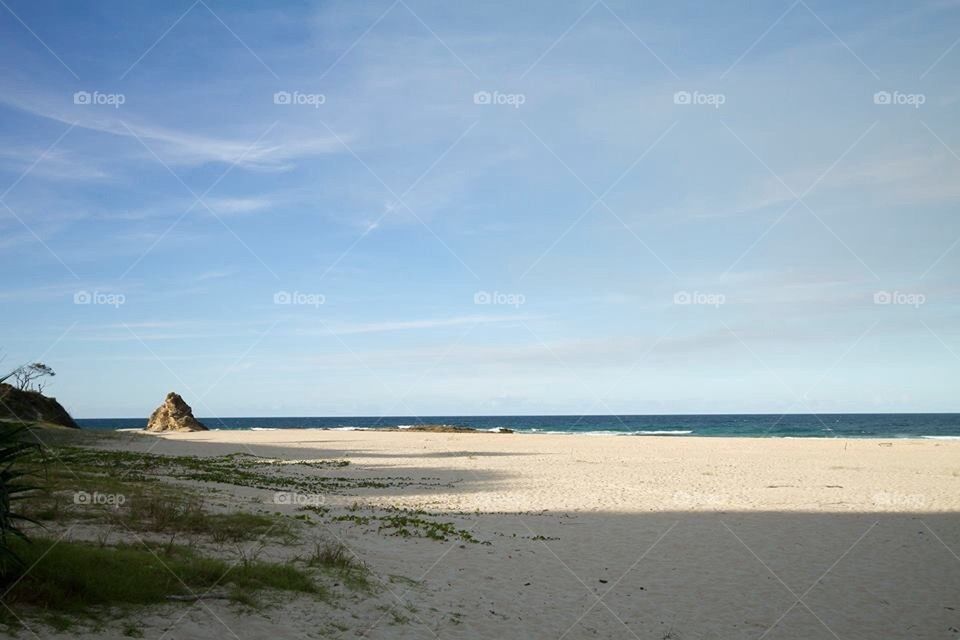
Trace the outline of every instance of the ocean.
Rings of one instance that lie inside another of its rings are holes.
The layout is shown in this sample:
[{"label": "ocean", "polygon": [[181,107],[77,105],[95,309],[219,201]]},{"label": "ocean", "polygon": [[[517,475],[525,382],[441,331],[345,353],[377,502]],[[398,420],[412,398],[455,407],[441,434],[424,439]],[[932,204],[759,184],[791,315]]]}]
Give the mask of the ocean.
[{"label": "ocean", "polygon": [[[960,439],[960,414],[932,413],[928,414],[827,414],[693,415],[483,416],[303,417],[265,417],[197,418],[209,428],[235,430],[293,428],[313,428],[342,430],[407,428],[422,424],[439,424],[494,431],[503,428],[529,434],[579,434],[641,436],[649,435],[731,437],[819,437]],[[144,418],[76,419],[81,428],[109,430],[143,428],[147,424]]]}]

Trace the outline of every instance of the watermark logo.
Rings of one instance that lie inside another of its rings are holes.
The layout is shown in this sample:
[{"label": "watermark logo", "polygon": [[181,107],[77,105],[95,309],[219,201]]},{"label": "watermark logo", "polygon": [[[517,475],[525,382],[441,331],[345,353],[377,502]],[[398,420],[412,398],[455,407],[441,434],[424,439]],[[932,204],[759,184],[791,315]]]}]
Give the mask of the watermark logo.
[{"label": "watermark logo", "polygon": [[683,105],[711,106],[718,110],[726,101],[725,94],[719,93],[705,93],[698,91],[688,92],[690,91],[679,91],[674,93],[673,100],[674,104]]},{"label": "watermark logo", "polygon": [[479,91],[473,94],[473,103],[479,105],[505,105],[517,108],[526,103],[526,98],[525,94],[519,93],[502,93],[498,91],[488,92],[490,91]]},{"label": "watermark logo", "polygon": [[872,499],[873,504],[879,506],[895,508],[897,507],[918,509],[927,506],[928,501],[925,496],[918,494],[907,494],[892,492],[881,491],[873,494]]},{"label": "watermark logo", "polygon": [[316,93],[305,93],[298,91],[289,92],[287,91],[278,91],[273,94],[273,104],[280,105],[309,106],[317,109],[326,102],[326,98],[324,94]]},{"label": "watermark logo", "polygon": [[525,295],[518,293],[504,293],[496,291],[491,292],[485,291],[477,291],[473,297],[475,305],[488,305],[511,306],[517,308],[526,303]]},{"label": "watermark logo", "polygon": [[679,291],[673,294],[673,303],[679,305],[699,305],[712,306],[716,308],[726,303],[726,298],[724,294],[714,293],[708,293],[696,291],[691,292],[685,291]]},{"label": "watermark logo", "polygon": [[73,94],[73,102],[77,105],[110,106],[117,108],[125,104],[126,100],[125,95],[121,93],[103,93],[96,91],[92,92],[84,91],[78,91]]},{"label": "watermark logo", "polygon": [[873,96],[873,102],[877,105],[894,105],[911,106],[917,109],[926,102],[926,98],[925,94],[919,93],[905,93],[898,91],[889,92],[887,91],[878,91]]},{"label": "watermark logo", "polygon": [[322,494],[310,493],[288,492],[276,492],[273,497],[273,504],[281,505],[304,506],[322,506],[325,502],[325,498]]},{"label": "watermark logo", "polygon": [[109,506],[115,508],[122,506],[127,500],[125,494],[116,494],[102,493],[95,491],[91,493],[84,491],[76,491],[73,498],[76,505],[86,505]]},{"label": "watermark logo", "polygon": [[273,304],[283,305],[312,306],[316,308],[325,304],[325,295],[317,293],[310,293],[295,291],[291,292],[287,291],[278,291],[273,294]]},{"label": "watermark logo", "polygon": [[895,305],[912,306],[917,309],[926,302],[926,295],[919,293],[911,293],[896,291],[878,291],[873,294],[873,302],[877,305]]},{"label": "watermark logo", "polygon": [[111,306],[117,308],[125,303],[126,299],[124,294],[116,293],[110,293],[95,291],[91,292],[84,290],[76,292],[73,297],[74,304],[83,305],[102,305]]}]

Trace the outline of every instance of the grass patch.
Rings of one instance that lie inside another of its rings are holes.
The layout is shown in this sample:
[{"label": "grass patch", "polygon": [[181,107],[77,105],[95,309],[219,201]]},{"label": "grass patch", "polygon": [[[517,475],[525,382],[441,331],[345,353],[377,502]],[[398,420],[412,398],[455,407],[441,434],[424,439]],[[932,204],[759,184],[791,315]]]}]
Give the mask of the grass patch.
[{"label": "grass patch", "polygon": [[296,468],[335,469],[349,465],[347,460],[312,460],[291,462],[239,453],[212,457],[174,456],[69,446],[52,449],[52,463],[60,462],[77,474],[82,472],[132,480],[150,480],[164,476],[187,480],[220,483],[276,491],[293,491],[309,494],[325,494],[365,488],[378,489],[411,486],[438,486],[439,483],[416,482],[405,478],[354,478],[330,475],[324,476],[297,474]]},{"label": "grass patch", "polygon": [[217,544],[232,543],[269,537],[291,542],[297,538],[294,518],[277,514],[262,514],[243,512],[219,513],[206,511],[204,499],[188,490],[160,483],[129,482],[121,483],[113,481],[106,485],[81,476],[80,479],[67,478],[70,483],[83,485],[85,496],[122,496],[120,504],[91,504],[89,500],[78,504],[74,490],[65,488],[59,480],[49,482],[42,492],[33,495],[25,509],[26,515],[38,521],[64,523],[74,521],[83,521],[117,525],[121,528],[136,531],[205,536]]},{"label": "grass patch", "polygon": [[336,522],[341,522],[343,521],[350,522],[356,525],[363,526],[368,525],[374,519],[373,516],[361,516],[353,514],[344,514],[336,516],[331,519]]},{"label": "grass patch", "polygon": [[[250,561],[235,564],[224,560],[202,556],[191,549],[178,546],[165,547],[163,553],[154,553],[142,547],[128,546],[104,547],[78,542],[57,542],[47,539],[36,539],[31,543],[15,541],[16,552],[24,561],[24,567],[12,568],[0,577],[0,589],[10,590],[3,600],[19,614],[44,613],[47,620],[60,627],[74,617],[94,618],[107,607],[164,603],[170,596],[198,595],[215,586],[234,589],[231,593],[248,594],[267,589],[322,595],[322,590],[308,574],[292,565]],[[13,620],[5,610],[0,619],[9,626]]]},{"label": "grass patch", "polygon": [[379,529],[387,531],[391,535],[395,535],[403,537],[422,537],[442,541],[446,541],[451,538],[474,543],[478,542],[469,531],[457,528],[453,523],[430,520],[418,515],[408,514],[398,514],[378,517],[381,523]]},{"label": "grass patch", "polygon": [[307,559],[308,566],[320,568],[336,574],[341,577],[347,585],[356,588],[370,588],[369,570],[365,563],[361,561],[344,545],[338,542],[328,542],[324,543],[316,543],[312,554]]},{"label": "grass patch", "polygon": [[281,537],[291,541],[294,537],[292,522],[281,516],[236,512],[222,514],[205,512],[202,498],[193,496],[142,495],[131,498],[128,510],[120,516],[130,528],[145,531],[197,534],[209,536],[215,543],[236,542],[258,539],[264,536]]},{"label": "grass patch", "polygon": [[[263,562],[237,548],[240,562],[204,554],[210,545],[268,538],[286,544],[294,543],[314,516],[326,517],[330,509],[317,505],[302,505],[298,514],[207,511],[204,494],[221,490],[207,485],[170,484],[169,479],[221,483],[279,491],[324,494],[340,489],[418,483],[402,479],[365,480],[317,475],[297,467],[341,468],[343,461],[303,460],[290,463],[242,454],[215,457],[169,456],[87,448],[66,443],[45,449],[46,472],[36,478],[42,490],[32,495],[28,505],[30,517],[55,524],[54,531],[78,522],[96,525],[97,542],[54,542],[51,533],[34,532],[38,537],[31,543],[16,541],[14,546],[24,565],[0,571],[0,592],[15,615],[0,607],[0,637],[4,626],[16,630],[18,616],[64,632],[77,624],[99,628],[108,621],[121,617],[119,630],[127,637],[138,637],[144,630],[130,621],[144,605],[189,606],[192,598],[213,589],[212,596],[230,599],[235,605],[257,608],[261,591],[306,593],[326,600],[331,578],[353,589],[373,589],[369,568],[341,545],[324,544],[304,553],[292,563]],[[164,537],[153,552],[141,545],[107,544],[112,534],[127,530],[146,533],[148,541]]]},{"label": "grass patch", "polygon": [[[150,476],[135,470],[109,472],[101,466],[98,452],[92,450],[92,459],[83,454],[74,459],[67,455],[47,456],[52,463],[44,474],[36,474],[41,491],[33,494],[25,508],[25,514],[38,521],[63,523],[81,521],[118,525],[122,528],[136,531],[205,536],[217,544],[232,543],[268,537],[291,542],[296,539],[296,523],[292,517],[275,514],[260,514],[244,512],[222,513],[206,512],[204,498],[188,488],[160,481],[160,476]],[[97,501],[97,497],[109,498],[109,502]],[[99,460],[98,464],[90,464],[89,459]],[[55,464],[59,458],[64,464]]]},{"label": "grass patch", "polygon": [[401,537],[414,537],[425,538],[441,541],[447,541],[451,539],[458,539],[465,542],[480,543],[468,530],[458,528],[453,522],[443,522],[431,519],[428,513],[420,511],[412,511],[402,510],[389,515],[376,515],[364,516],[353,513],[343,514],[333,517],[332,522],[350,522],[359,526],[366,526],[376,522],[378,526],[377,531],[386,535]]}]

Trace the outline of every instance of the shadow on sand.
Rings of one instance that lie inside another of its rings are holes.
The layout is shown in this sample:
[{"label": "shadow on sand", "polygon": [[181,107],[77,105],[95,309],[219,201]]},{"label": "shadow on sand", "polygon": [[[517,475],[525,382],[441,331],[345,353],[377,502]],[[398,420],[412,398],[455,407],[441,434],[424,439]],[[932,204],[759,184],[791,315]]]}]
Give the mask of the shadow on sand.
[{"label": "shadow on sand", "polygon": [[[450,514],[444,516],[489,545],[393,538],[363,531],[350,523],[337,523],[334,531],[363,557],[378,574],[412,576],[420,584],[414,588],[395,588],[396,605],[411,619],[402,626],[383,622],[383,611],[357,620],[358,627],[342,637],[399,638],[582,638],[807,640],[900,638],[957,640],[960,629],[960,513],[860,513],[731,512],[718,503],[706,506],[691,503],[688,511],[671,505],[646,513],[611,512]],[[499,491],[509,476],[445,466],[441,475],[461,478],[457,485],[430,491],[466,494]],[[317,450],[257,445],[248,451],[256,455],[286,458],[317,454],[337,458],[360,452],[348,442],[309,438]],[[173,454],[180,442],[131,439],[125,446]],[[437,476],[438,468],[391,467],[387,475]],[[236,446],[191,441],[203,454],[216,455],[236,451]],[[429,457],[451,458],[486,455],[482,452],[450,452]],[[410,495],[406,490],[377,490],[377,496]],[[376,476],[382,470],[364,463],[363,476]],[[335,473],[352,473],[349,466]]]}]

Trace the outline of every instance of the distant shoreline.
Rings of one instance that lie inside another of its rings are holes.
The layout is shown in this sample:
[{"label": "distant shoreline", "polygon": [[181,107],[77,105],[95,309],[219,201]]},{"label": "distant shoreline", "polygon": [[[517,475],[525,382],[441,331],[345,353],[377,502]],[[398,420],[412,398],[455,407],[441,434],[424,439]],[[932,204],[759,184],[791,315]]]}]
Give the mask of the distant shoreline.
[{"label": "distant shoreline", "polygon": [[[392,427],[351,427],[337,428],[315,427],[251,427],[230,429],[210,428],[207,432],[243,433],[248,432],[308,432],[312,431],[333,432],[391,433],[405,433],[418,434],[429,433],[514,435],[528,436],[599,437],[631,437],[677,439],[759,439],[855,441],[880,440],[960,441],[960,435],[932,435],[914,434],[885,436],[879,435],[855,436],[758,434],[754,435],[730,434],[705,435],[688,432],[596,432],[558,431],[554,432],[514,430],[503,432],[463,429],[447,431],[430,431],[407,429]],[[144,428],[132,428],[96,429],[100,431],[111,431],[127,433],[141,433],[149,435],[165,435],[146,431]]]},{"label": "distant shoreline", "polygon": [[[767,414],[717,415],[699,415],[499,416],[427,416],[279,417],[199,418],[210,430],[233,431],[251,431],[279,429],[320,429],[332,431],[423,431],[504,432],[527,435],[590,435],[696,437],[804,438],[901,439],[960,439],[960,414],[798,414],[776,415]],[[146,419],[77,419],[81,428],[96,430],[138,429],[146,426]]]}]

